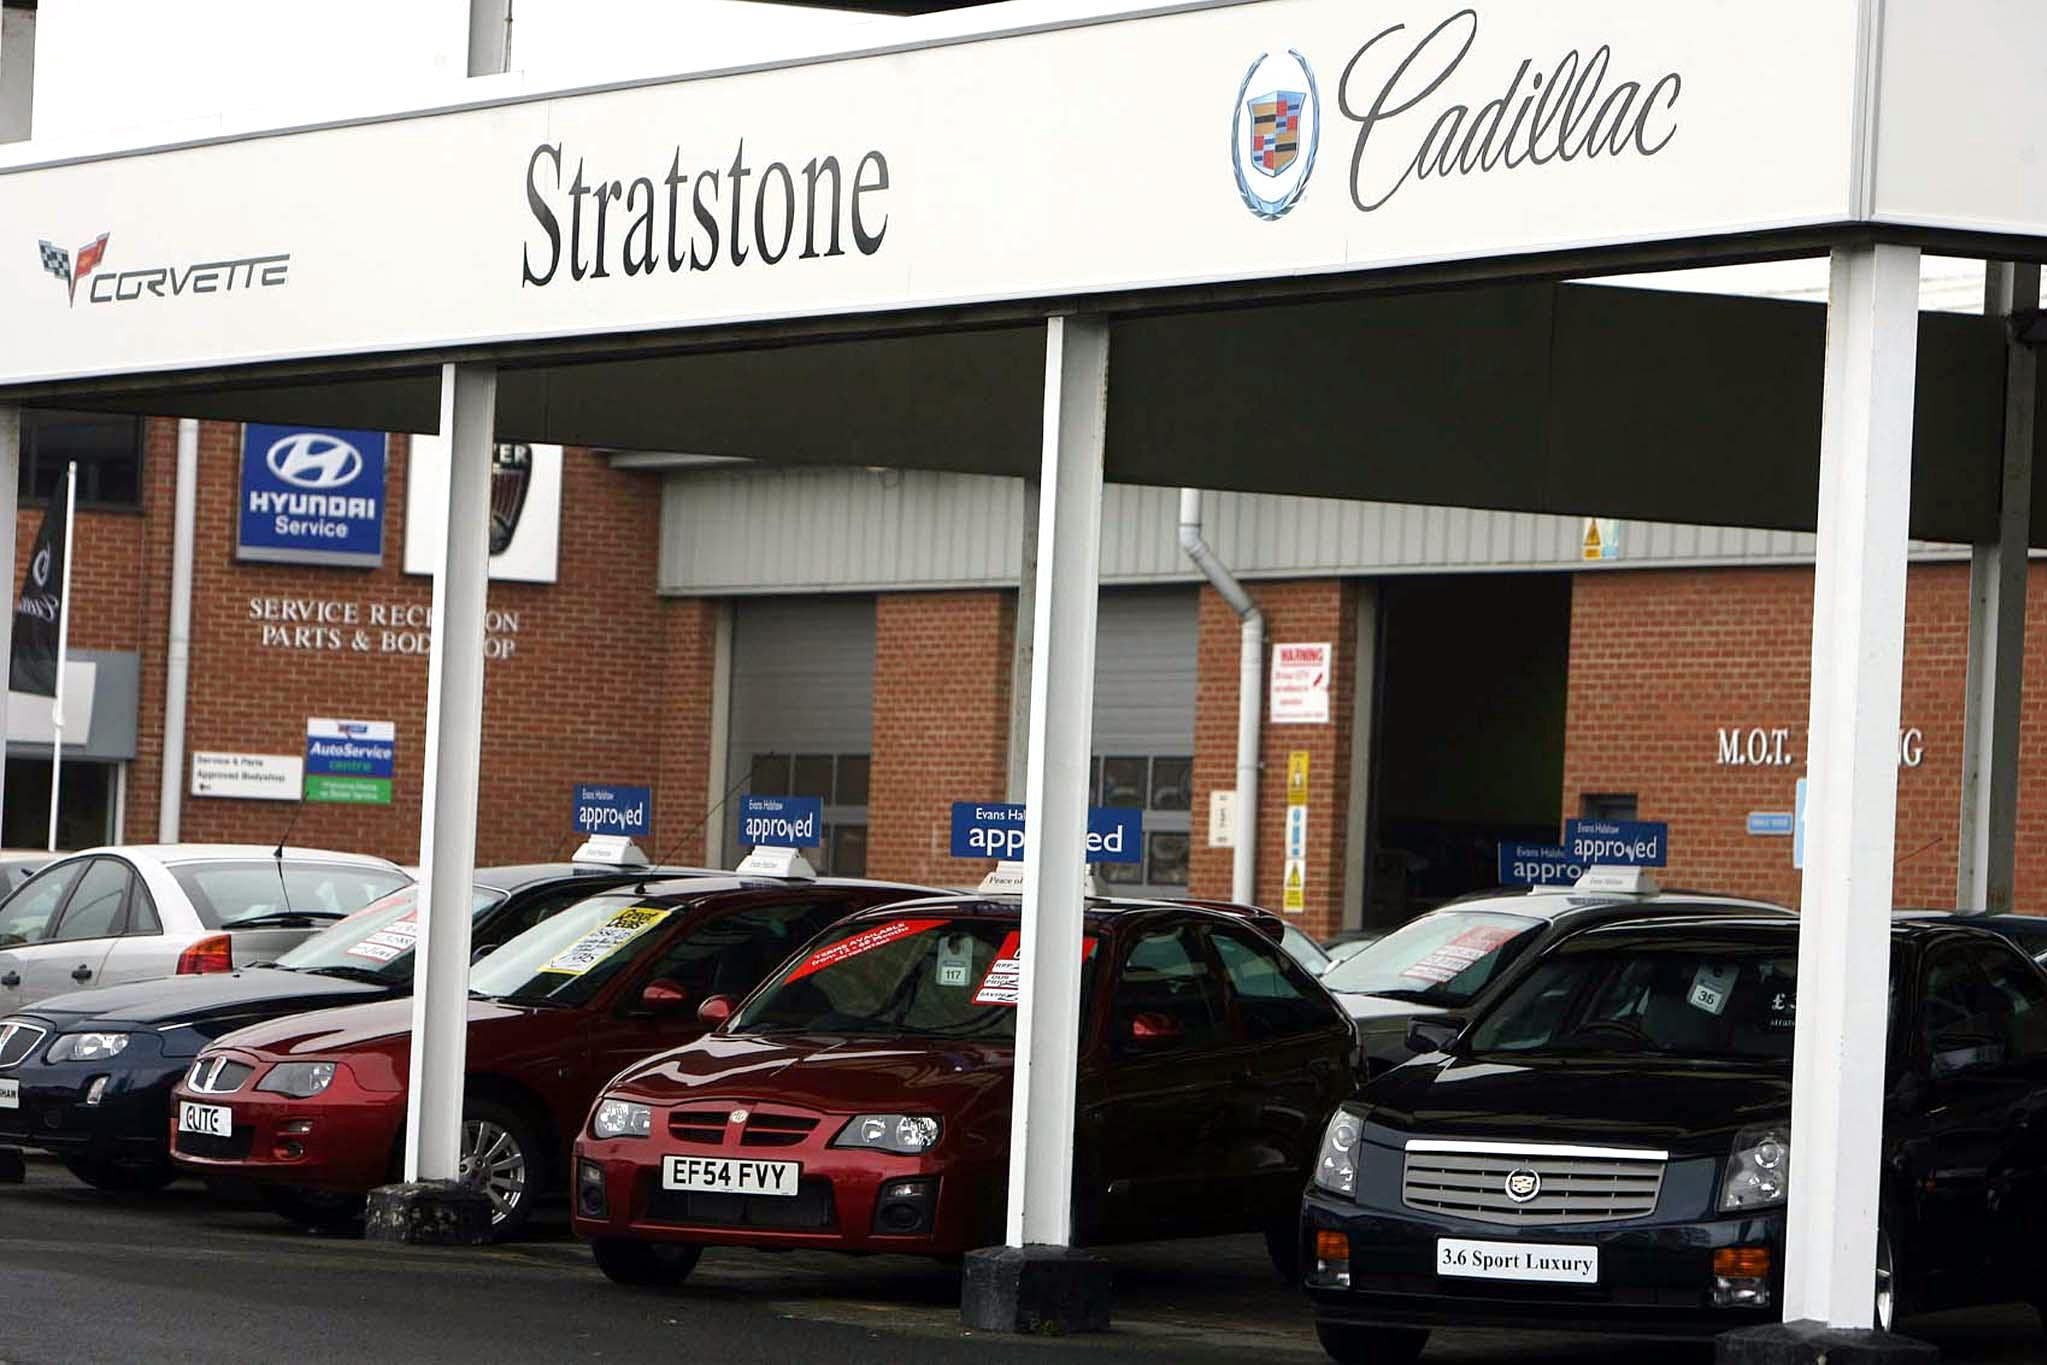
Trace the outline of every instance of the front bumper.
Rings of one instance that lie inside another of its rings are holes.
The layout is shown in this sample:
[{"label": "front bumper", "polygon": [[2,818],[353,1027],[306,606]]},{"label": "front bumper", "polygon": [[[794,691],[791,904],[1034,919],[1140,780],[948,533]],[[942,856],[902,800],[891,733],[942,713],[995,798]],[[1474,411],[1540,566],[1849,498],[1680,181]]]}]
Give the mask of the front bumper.
[{"label": "front bumper", "polygon": [[[959,1154],[960,1139],[949,1132],[932,1152],[911,1156],[874,1150],[830,1147],[846,1116],[826,1116],[804,1143],[783,1147],[683,1142],[664,1132],[665,1112],[656,1109],[656,1134],[647,1138],[595,1139],[585,1131],[575,1144],[571,1196],[576,1234],[587,1239],[611,1238],[779,1249],[813,1249],[951,1257],[1000,1239],[1005,1164],[992,1156]],[[793,1161],[800,1164],[799,1192],[795,1197],[722,1195],[703,1199],[662,1189],[663,1164],[668,1156]],[[598,1217],[585,1210],[584,1169],[593,1167],[601,1179],[605,1211]],[[911,1231],[890,1230],[891,1218],[906,1218],[913,1207],[923,1212]],[[897,1197],[905,1186],[918,1191],[912,1200]]]},{"label": "front bumper", "polygon": [[[1515,1227],[1357,1204],[1312,1189],[1304,1201],[1302,1219],[1304,1282],[1319,1323],[1430,1328],[1505,1328],[1593,1331],[1656,1338],[1696,1339],[1780,1318],[1784,1221],[1782,1209],[1751,1216],[1634,1219],[1623,1223]],[[1438,1275],[1437,1239],[1443,1237],[1495,1242],[1598,1247],[1599,1281],[1591,1285],[1535,1283]],[[1769,1246],[1771,1253],[1768,1305],[1715,1307],[1714,1251],[1734,1247]],[[1346,1233],[1350,1246],[1349,1285],[1340,1288],[1316,1270],[1316,1233],[1323,1230]]]},{"label": "front bumper", "polygon": [[[49,1063],[42,1059],[48,1044],[3,1074],[19,1083],[19,1108],[0,1108],[0,1145],[19,1145],[44,1150],[63,1159],[95,1163],[154,1164],[167,1159],[165,1132],[170,1093],[191,1059],[161,1056],[157,1040],[143,1033],[120,1056],[96,1061]],[[93,1084],[102,1077],[107,1078],[97,1103],[88,1103]]]},{"label": "front bumper", "polygon": [[[263,1183],[337,1193],[364,1193],[387,1181],[407,1110],[403,1092],[365,1091],[344,1062],[325,1093],[305,1099],[254,1089],[269,1067],[263,1062],[239,1089],[225,1094],[195,1091],[183,1081],[173,1091],[166,1121],[173,1159],[180,1165],[196,1171],[239,1176]],[[179,1132],[178,1121],[182,1102],[228,1108],[232,1126],[225,1138]]]}]

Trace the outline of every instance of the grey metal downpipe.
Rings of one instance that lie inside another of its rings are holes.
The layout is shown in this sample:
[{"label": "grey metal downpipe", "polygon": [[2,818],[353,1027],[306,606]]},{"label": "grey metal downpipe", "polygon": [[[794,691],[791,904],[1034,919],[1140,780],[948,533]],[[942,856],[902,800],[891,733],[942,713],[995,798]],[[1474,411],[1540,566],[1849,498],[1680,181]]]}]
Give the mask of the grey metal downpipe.
[{"label": "grey metal downpipe", "polygon": [[1256,842],[1263,689],[1264,616],[1239,580],[1222,563],[1202,536],[1202,490],[1187,488],[1181,491],[1178,536],[1182,549],[1241,620],[1239,703],[1236,768],[1237,829],[1233,832],[1234,855],[1231,900],[1241,904],[1256,903]]},{"label": "grey metal downpipe", "polygon": [[185,782],[185,746],[190,652],[199,424],[196,419],[180,419],[177,430],[174,502],[172,583],[169,617],[164,722],[159,800],[158,841],[165,843],[178,843],[181,832],[181,813]]}]

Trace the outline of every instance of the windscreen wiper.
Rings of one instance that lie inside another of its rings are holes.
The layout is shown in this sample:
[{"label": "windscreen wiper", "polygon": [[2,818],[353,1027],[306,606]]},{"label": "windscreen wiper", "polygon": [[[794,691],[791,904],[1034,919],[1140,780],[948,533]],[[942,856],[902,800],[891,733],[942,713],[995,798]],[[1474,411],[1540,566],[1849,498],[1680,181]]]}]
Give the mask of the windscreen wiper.
[{"label": "windscreen wiper", "polygon": [[308,974],[327,976],[342,979],[362,981],[374,984],[389,984],[376,970],[346,965],[335,965],[321,968],[307,969]]},{"label": "windscreen wiper", "polygon": [[225,931],[254,927],[312,927],[316,921],[331,922],[345,917],[341,913],[323,910],[290,909],[270,912],[245,918],[221,925]]}]

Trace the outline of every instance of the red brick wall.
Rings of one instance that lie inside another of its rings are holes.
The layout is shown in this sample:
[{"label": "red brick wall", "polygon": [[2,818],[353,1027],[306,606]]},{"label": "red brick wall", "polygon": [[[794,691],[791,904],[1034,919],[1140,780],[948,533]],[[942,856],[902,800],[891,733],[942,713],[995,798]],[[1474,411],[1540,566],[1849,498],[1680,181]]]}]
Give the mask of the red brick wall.
[{"label": "red brick wall", "polygon": [[[1563,806],[1574,815],[1585,793],[1636,793],[1642,818],[1671,822],[1669,883],[1760,896],[1795,904],[1800,890],[1789,838],[1746,835],[1748,811],[1790,811],[1807,754],[1813,573],[1808,567],[1595,573],[1579,575],[1574,585]],[[1896,903],[1942,907],[1953,905],[1966,663],[1968,572],[1966,564],[1914,565],[1909,575],[1902,724],[1924,733],[1924,761],[1899,770]],[[2028,772],[2039,762],[2047,667],[2047,578],[2036,568],[2030,600],[2026,692]],[[1785,765],[1724,765],[1719,762],[1719,729],[1787,729]],[[2047,813],[2021,789],[2020,903],[2047,869],[2047,849],[2038,841]]]},{"label": "red brick wall", "polygon": [[[617,471],[588,450],[570,449],[565,458],[559,577],[555,585],[493,583],[489,607],[518,617],[510,654],[487,665],[478,857],[484,863],[544,858],[571,847],[571,786],[579,779],[654,785],[656,825],[648,852],[698,859],[709,723],[712,603],[656,598],[657,475]],[[201,430],[187,749],[302,754],[305,719],[312,714],[393,720],[399,731],[394,800],[388,807],[305,804],[291,835],[296,843],[352,848],[416,862],[425,731],[427,657],[353,649],[358,628],[375,644],[383,629],[368,622],[370,603],[427,606],[431,580],[402,573],[407,441],[392,438],[384,567],[372,570],[239,563],[234,558],[239,428],[208,422]],[[159,419],[149,423],[144,513],[80,512],[72,639],[79,647],[141,650],[138,756],[130,772],[127,831],[135,841],[156,837],[177,424]],[[249,600],[273,596],[357,602],[361,618],[336,649],[288,649],[265,644]],[[275,840],[299,808],[291,804],[183,797],[182,837],[188,840]],[[22,513],[15,583],[41,514]]]},{"label": "red brick wall", "polygon": [[943,885],[974,885],[993,863],[950,858],[950,807],[953,800],[998,799],[1005,797],[1015,594],[1005,590],[883,594],[877,599],[868,871],[872,876]]},{"label": "red brick wall", "polygon": [[[1261,754],[1257,863],[1257,902],[1276,910],[1282,907],[1289,752],[1300,750],[1309,753],[1309,824],[1304,913],[1296,921],[1311,937],[1326,937],[1340,927],[1345,857],[1345,812],[1348,792],[1356,663],[1356,584],[1345,580],[1323,579],[1253,584],[1249,589],[1266,617],[1266,673],[1273,643],[1332,642],[1336,647],[1330,723],[1314,725],[1264,725]],[[1201,590],[1190,894],[1224,898],[1230,893],[1234,851],[1207,847],[1210,792],[1234,787],[1241,633],[1239,618],[1211,587]]]}]

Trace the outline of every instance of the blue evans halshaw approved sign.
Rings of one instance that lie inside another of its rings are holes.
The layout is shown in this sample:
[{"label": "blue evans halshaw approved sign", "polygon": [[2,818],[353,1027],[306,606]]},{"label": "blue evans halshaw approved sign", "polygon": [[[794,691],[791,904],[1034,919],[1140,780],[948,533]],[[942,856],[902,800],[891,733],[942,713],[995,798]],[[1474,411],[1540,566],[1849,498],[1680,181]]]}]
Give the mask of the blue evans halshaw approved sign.
[{"label": "blue evans halshaw approved sign", "polygon": [[395,757],[395,726],[394,722],[308,718],[303,793],[307,801],[361,804],[391,804]]},{"label": "blue evans halshaw approved sign", "polygon": [[[1019,803],[979,802],[954,802],[952,809],[951,856],[958,858],[993,859],[1012,862],[1022,859],[1025,834],[1025,807]],[[1141,809],[1089,807],[1085,860],[1091,863],[1137,863],[1142,860]]]},{"label": "blue evans halshaw approved sign", "polygon": [[388,438],[384,433],[250,423],[243,428],[237,558],[249,560],[375,567],[382,563]]},{"label": "blue evans halshaw approved sign", "polygon": [[645,837],[651,833],[651,787],[601,783],[581,783],[574,788],[573,827],[588,834]]},{"label": "blue evans halshaw approved sign", "polygon": [[813,797],[747,796],[742,799],[739,821],[739,842],[745,846],[814,847],[822,845],[822,799]]},{"label": "blue evans halshaw approved sign", "polygon": [[1569,886],[1586,874],[1586,863],[1572,859],[1565,847],[1559,846],[1501,842],[1498,846],[1498,879],[1501,886]]},{"label": "blue evans halshaw approved sign", "polygon": [[1662,822],[1614,821],[1579,819],[1566,822],[1565,851],[1572,861],[1590,865],[1611,865],[1641,867],[1661,867],[1667,865],[1668,843],[1668,825]]}]

